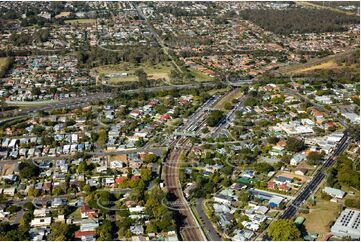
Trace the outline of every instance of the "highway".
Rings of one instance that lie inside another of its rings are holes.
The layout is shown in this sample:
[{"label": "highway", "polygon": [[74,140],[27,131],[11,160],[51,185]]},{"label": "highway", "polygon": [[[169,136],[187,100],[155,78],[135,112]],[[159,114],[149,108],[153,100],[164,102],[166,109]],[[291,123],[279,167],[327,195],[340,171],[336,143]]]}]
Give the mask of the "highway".
[{"label": "highway", "polygon": [[39,104],[40,105],[36,105],[36,101],[34,106],[29,108],[16,110],[12,110],[1,112],[0,111],[0,116],[5,117],[15,116],[30,115],[37,112],[63,108],[76,108],[76,107],[89,105],[91,102],[96,101],[105,100],[113,97],[113,94],[109,93],[99,93],[101,92],[86,96],[60,100],[55,102],[43,105]]},{"label": "highway", "polygon": [[309,196],[315,192],[323,180],[326,176],[325,172],[327,168],[333,165],[336,160],[336,157],[344,151],[348,145],[350,140],[346,132],[343,137],[338,144],[330,156],[325,162],[318,170],[310,182],[303,188],[299,194],[288,206],[280,217],[282,219],[291,219],[296,213],[299,207],[307,200]]}]

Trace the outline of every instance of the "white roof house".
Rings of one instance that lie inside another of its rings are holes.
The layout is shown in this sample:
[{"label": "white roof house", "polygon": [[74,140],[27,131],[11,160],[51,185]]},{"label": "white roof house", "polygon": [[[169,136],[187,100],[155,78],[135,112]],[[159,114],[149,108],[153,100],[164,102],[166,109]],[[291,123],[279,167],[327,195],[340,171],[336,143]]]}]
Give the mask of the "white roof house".
[{"label": "white roof house", "polygon": [[337,198],[341,199],[345,196],[345,192],[339,189],[337,189],[329,187],[325,187],[322,191],[335,198]]},{"label": "white roof house", "polygon": [[45,217],[43,218],[35,218],[31,221],[30,225],[33,227],[45,227],[50,226],[51,222],[51,217]]}]

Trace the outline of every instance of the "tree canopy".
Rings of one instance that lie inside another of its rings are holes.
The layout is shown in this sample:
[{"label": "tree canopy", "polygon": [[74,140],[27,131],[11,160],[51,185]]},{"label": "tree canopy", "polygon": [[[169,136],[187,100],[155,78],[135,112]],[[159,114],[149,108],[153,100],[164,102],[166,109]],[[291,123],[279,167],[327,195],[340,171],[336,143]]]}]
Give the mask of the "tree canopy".
[{"label": "tree canopy", "polygon": [[268,231],[268,235],[275,241],[294,241],[301,240],[301,233],[299,229],[297,227],[292,220],[285,219],[281,219],[279,220],[274,222],[269,226]]}]

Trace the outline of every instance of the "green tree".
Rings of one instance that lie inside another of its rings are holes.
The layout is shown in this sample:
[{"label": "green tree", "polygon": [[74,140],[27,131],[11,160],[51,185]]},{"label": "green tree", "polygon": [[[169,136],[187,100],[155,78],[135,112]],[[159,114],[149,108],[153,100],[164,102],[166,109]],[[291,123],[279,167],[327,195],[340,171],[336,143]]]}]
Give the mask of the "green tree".
[{"label": "green tree", "polygon": [[21,178],[24,179],[30,179],[38,176],[40,171],[38,166],[35,166],[33,163],[29,162],[21,162],[19,166],[19,173]]},{"label": "green tree", "polygon": [[63,223],[59,222],[56,222],[52,224],[50,228],[50,232],[47,238],[48,240],[53,241],[63,241],[68,240],[71,238],[70,235],[70,229],[68,224]]},{"label": "green tree", "polygon": [[231,110],[233,107],[232,103],[228,102],[227,101],[224,105],[224,109],[229,110]]},{"label": "green tree", "polygon": [[287,139],[287,143],[286,146],[287,150],[291,151],[292,152],[298,152],[304,149],[305,147],[304,141],[300,139],[292,137],[290,137]]},{"label": "green tree", "polygon": [[268,231],[268,235],[275,241],[294,241],[301,240],[301,233],[297,227],[292,220],[285,219],[281,219],[274,222],[269,226]]},{"label": "green tree", "polygon": [[316,165],[320,164],[322,159],[323,159],[323,154],[322,154],[318,152],[310,152],[307,156],[307,162],[312,165]]}]

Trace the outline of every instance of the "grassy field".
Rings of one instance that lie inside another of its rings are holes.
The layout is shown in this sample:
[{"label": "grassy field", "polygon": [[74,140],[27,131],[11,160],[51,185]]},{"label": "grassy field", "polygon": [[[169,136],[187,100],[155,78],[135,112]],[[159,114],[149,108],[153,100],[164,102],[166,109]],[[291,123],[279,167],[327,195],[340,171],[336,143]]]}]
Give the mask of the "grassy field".
[{"label": "grassy field", "polygon": [[0,69],[5,65],[7,58],[8,57],[0,57]]},{"label": "grassy field", "polygon": [[96,19],[73,19],[69,20],[65,20],[64,22],[66,23],[73,24],[92,24],[96,22]]},{"label": "grassy field", "polygon": [[304,74],[313,74],[322,71],[326,71],[331,70],[336,71],[342,71],[348,68],[347,71],[358,72],[359,68],[359,64],[352,64],[348,66],[338,64],[339,60],[341,60],[350,57],[355,53],[359,53],[359,49],[351,49],[351,50],[339,53],[321,58],[314,58],[309,60],[305,63],[301,63],[289,65],[281,67],[273,72],[276,76],[279,74],[287,76],[291,75]]},{"label": "grassy field", "polygon": [[213,80],[213,77],[211,77],[204,73],[196,70],[191,70],[191,73],[194,75],[196,83],[197,82],[204,82]]},{"label": "grassy field", "polygon": [[214,107],[216,109],[224,109],[224,107],[225,103],[230,102],[232,102],[233,99],[236,99],[242,96],[242,94],[240,90],[239,89],[235,89],[229,93],[225,96],[218,102],[217,103]]},{"label": "grassy field", "polygon": [[329,61],[319,64],[318,64],[311,66],[299,69],[294,72],[296,74],[302,73],[315,71],[322,70],[333,69],[338,67],[337,63],[333,60],[329,60]]},{"label": "grassy field", "polygon": [[340,9],[323,5],[317,4],[311,2],[301,1],[296,1],[296,4],[301,5],[299,6],[314,8],[321,9],[325,9],[336,12],[348,15],[357,15],[357,14],[353,12]]},{"label": "grassy field", "polygon": [[[116,85],[125,82],[131,82],[139,80],[135,74],[135,70],[142,68],[147,74],[149,79],[157,80],[158,79],[164,79],[166,83],[170,82],[170,77],[171,71],[175,69],[171,62],[165,62],[155,65],[151,65],[146,63],[138,65],[133,63],[125,62],[120,64],[114,65],[109,65],[97,67],[92,69],[91,71],[97,75],[107,75],[115,73],[126,73],[129,75],[122,77],[112,77],[108,80],[108,84]],[[191,70],[191,72],[195,77],[195,81],[211,80],[211,78],[204,74],[195,70]]]},{"label": "grassy field", "polygon": [[309,233],[316,232],[319,234],[318,240],[322,240],[324,236],[328,234],[330,230],[331,223],[337,219],[339,212],[341,208],[341,205],[330,201],[321,199],[320,196],[320,189],[316,196],[316,205],[310,207],[310,211],[309,214],[301,214],[305,219],[304,225],[306,229]]}]

